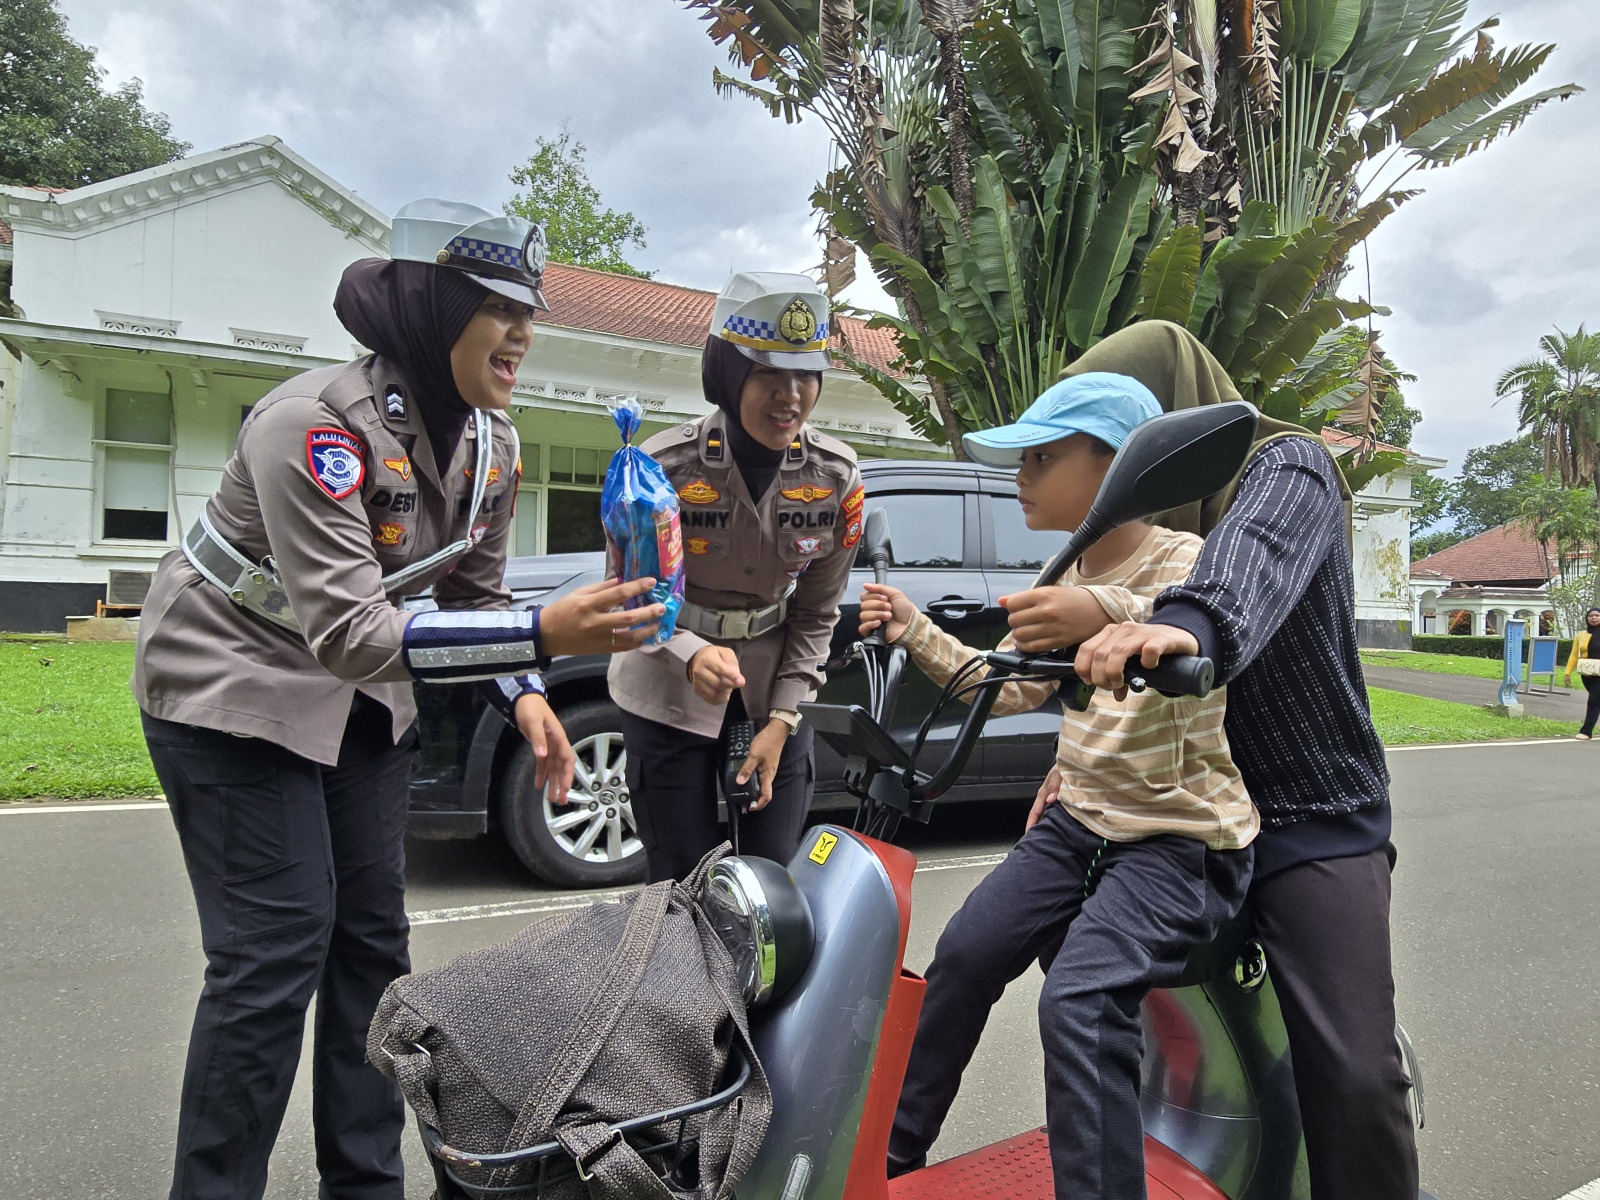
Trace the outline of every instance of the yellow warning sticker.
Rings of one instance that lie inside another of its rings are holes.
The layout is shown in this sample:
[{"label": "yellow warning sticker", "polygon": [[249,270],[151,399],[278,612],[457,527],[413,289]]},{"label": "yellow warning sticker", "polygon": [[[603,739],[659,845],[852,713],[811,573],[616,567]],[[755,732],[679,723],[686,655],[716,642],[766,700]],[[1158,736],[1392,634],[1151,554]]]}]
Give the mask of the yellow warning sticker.
[{"label": "yellow warning sticker", "polygon": [[818,840],[809,856],[810,860],[820,865],[825,864],[832,850],[838,842],[838,836],[825,832],[820,832]]}]

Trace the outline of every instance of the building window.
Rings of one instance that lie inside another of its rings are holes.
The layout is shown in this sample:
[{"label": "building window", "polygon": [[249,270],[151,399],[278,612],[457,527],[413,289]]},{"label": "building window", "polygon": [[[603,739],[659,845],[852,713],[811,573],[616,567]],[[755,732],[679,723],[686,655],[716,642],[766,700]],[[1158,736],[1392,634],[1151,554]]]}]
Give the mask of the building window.
[{"label": "building window", "polygon": [[172,453],[172,405],[168,394],[107,389],[102,438],[97,441],[101,456],[100,537],[108,539],[168,542]]},{"label": "building window", "polygon": [[522,445],[523,473],[511,543],[517,556],[596,551],[605,549],[604,531],[600,519],[600,490],[610,452],[595,448],[554,445],[544,446],[526,442]]}]

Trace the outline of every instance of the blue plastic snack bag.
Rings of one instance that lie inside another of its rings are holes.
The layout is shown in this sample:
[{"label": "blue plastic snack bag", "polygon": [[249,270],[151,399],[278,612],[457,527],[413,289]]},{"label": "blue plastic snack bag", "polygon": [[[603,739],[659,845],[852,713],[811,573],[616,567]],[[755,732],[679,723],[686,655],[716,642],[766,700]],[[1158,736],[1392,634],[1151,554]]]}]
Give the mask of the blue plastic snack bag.
[{"label": "blue plastic snack bag", "polygon": [[610,410],[624,442],[609,464],[601,495],[601,518],[607,536],[608,574],[624,582],[652,576],[657,581],[651,591],[627,602],[626,607],[637,608],[659,603],[666,607],[657,632],[645,644],[663,644],[672,636],[684,593],[684,569],[678,498],[661,465],[631,442],[641,426],[643,409],[636,397],[629,396],[611,403]]}]

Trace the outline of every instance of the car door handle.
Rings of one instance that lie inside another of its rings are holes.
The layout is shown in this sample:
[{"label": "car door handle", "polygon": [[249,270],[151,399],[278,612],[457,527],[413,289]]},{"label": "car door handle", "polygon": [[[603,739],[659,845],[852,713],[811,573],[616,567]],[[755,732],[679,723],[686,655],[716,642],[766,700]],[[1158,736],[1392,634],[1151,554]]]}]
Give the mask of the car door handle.
[{"label": "car door handle", "polygon": [[957,596],[948,596],[927,604],[928,611],[939,616],[950,617],[965,617],[974,615],[984,610],[987,606],[984,602]]}]

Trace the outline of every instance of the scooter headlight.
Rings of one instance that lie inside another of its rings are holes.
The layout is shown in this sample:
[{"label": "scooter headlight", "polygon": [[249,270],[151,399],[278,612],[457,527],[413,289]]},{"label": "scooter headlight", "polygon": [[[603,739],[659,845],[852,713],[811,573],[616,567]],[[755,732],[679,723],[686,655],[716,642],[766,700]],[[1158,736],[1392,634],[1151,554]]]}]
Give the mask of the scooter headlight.
[{"label": "scooter headlight", "polygon": [[706,886],[704,904],[706,914],[734,962],[735,974],[748,1007],[760,1006],[785,994],[808,966],[813,950],[814,929],[809,905],[787,869],[769,859],[728,856],[713,866]]}]

